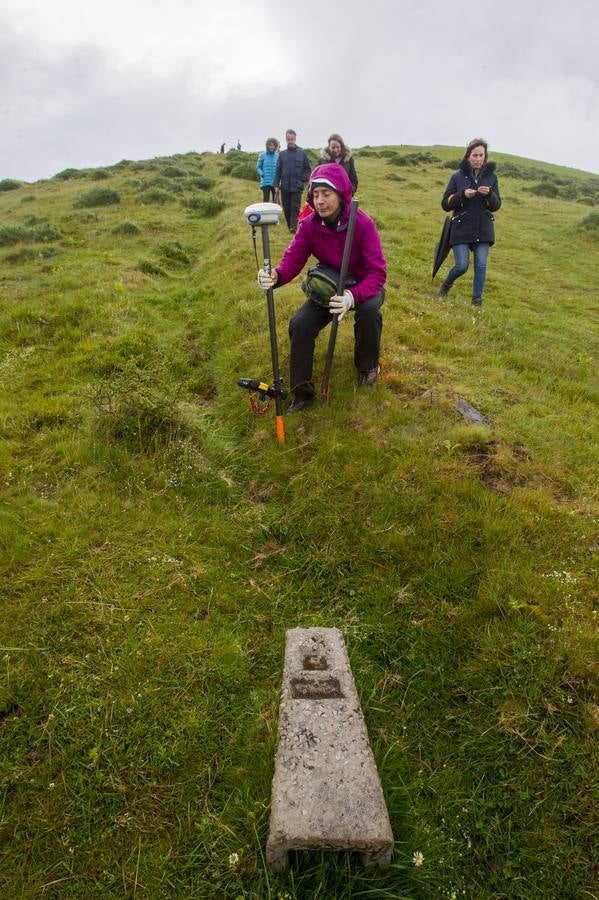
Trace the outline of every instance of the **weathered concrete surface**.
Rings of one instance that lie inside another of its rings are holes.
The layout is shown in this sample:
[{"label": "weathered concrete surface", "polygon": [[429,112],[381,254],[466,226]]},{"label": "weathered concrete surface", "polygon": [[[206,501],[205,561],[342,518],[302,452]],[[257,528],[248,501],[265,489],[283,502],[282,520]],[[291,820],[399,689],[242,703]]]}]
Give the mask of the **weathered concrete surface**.
[{"label": "weathered concrete surface", "polygon": [[288,867],[288,850],[321,848],[360,851],[365,865],[385,865],[390,864],[393,846],[393,835],[342,635],[337,628],[295,629],[287,630],[285,658],[279,714],[278,744],[272,788],[270,830],[266,851],[266,859],[277,872]]}]

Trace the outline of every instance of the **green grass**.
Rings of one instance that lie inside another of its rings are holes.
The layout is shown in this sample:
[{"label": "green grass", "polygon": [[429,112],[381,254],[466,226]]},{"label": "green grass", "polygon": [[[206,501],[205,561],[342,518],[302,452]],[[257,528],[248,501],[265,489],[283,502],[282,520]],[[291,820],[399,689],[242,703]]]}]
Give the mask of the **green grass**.
[{"label": "green grass", "polygon": [[[0,193],[0,292],[0,572],[2,597],[0,643],[0,889],[4,897],[391,898],[596,898],[598,865],[597,525],[597,215],[576,201],[578,187],[594,198],[599,177],[497,154],[503,198],[483,309],[474,313],[469,304],[470,272],[442,303],[434,298],[429,269],[443,214],[439,204],[457,148],[366,148],[357,154],[362,207],[378,221],[389,265],[381,381],[372,391],[355,389],[351,323],[340,326],[329,405],[286,420],[287,443],[277,445],[272,414],[252,417],[237,377],[271,378],[265,303],[257,286],[251,235],[241,213],[261,192],[211,153],[122,163],[100,170],[67,170],[46,181]],[[286,875],[276,876],[264,865],[285,629],[316,625],[340,627],[345,637],[397,841],[392,867],[385,871],[361,870],[349,854],[298,853]],[[284,372],[288,362],[287,320],[302,299],[298,281],[275,294],[280,354]],[[86,211],[73,206],[100,177],[121,203]],[[490,425],[466,425],[455,408],[460,397],[481,411]],[[207,219],[197,190],[214,185],[219,193]],[[272,256],[277,261],[288,242],[284,228],[272,228]],[[560,186],[555,198],[529,192],[532,181]],[[227,161],[248,172],[254,157],[242,153]],[[317,371],[322,372],[326,338],[318,343]]]}]

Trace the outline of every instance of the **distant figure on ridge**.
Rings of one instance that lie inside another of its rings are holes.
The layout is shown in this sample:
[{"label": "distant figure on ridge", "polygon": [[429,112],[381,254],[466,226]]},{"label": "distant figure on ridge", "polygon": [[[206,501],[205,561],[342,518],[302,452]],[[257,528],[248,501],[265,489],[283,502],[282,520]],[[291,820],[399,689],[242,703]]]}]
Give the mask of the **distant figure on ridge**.
[{"label": "distant figure on ridge", "polygon": [[263,202],[275,201],[275,177],[278,158],[279,144],[277,139],[271,137],[266,140],[265,149],[260,155],[258,159],[256,168],[260,178],[260,186],[263,191]]},{"label": "distant figure on ridge", "polygon": [[238,138],[236,148],[239,152],[241,149],[241,144]]},{"label": "distant figure on ridge", "polygon": [[222,143],[220,147],[220,154],[224,154],[225,152],[225,143]]},{"label": "distant figure on ridge", "polygon": [[294,233],[297,229],[297,221],[300,208],[302,191],[310,176],[311,167],[310,162],[304,151],[296,143],[296,132],[290,128],[286,133],[287,149],[280,152],[277,163],[275,178],[275,188],[280,190],[282,205],[286,222],[290,232]]},{"label": "distant figure on ridge", "polygon": [[350,149],[344,142],[339,134],[334,133],[330,136],[326,147],[322,149],[320,158],[317,164],[335,162],[341,165],[348,175],[352,186],[352,194],[356,193],[358,185],[358,179],[355,167],[355,163]]},{"label": "distant figure on ridge", "polygon": [[440,287],[437,296],[445,297],[456,280],[468,271],[470,250],[474,255],[474,275],[472,297],[472,305],[481,307],[486,275],[486,270],[489,247],[495,242],[493,212],[498,210],[501,204],[495,163],[488,162],[488,145],[482,138],[475,138],[468,143],[459,168],[451,177],[440,204],[446,212],[452,212],[451,228],[449,244],[454,254],[454,265]]}]

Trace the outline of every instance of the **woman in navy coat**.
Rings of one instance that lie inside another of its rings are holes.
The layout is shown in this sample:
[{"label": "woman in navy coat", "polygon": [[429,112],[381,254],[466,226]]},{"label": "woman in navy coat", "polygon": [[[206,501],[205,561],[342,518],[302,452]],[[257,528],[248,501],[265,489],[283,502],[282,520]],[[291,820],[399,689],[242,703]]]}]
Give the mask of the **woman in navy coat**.
[{"label": "woman in navy coat", "polygon": [[486,274],[488,252],[495,239],[493,213],[501,207],[501,201],[494,164],[487,161],[488,145],[482,138],[476,138],[469,142],[459,168],[451,177],[444,194],[441,204],[445,212],[453,212],[450,235],[450,245],[454,254],[454,265],[439,289],[437,296],[446,296],[456,279],[465,274],[469,265],[469,252],[472,251],[474,260],[474,274],[472,304],[481,307]]}]

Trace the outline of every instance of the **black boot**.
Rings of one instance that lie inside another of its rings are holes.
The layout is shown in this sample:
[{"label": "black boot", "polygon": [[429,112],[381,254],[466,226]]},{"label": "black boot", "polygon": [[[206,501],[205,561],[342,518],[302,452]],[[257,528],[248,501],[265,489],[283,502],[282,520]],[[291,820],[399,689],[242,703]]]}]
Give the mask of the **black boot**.
[{"label": "black boot", "polygon": [[449,292],[451,285],[447,285],[444,281],[440,287],[436,295],[438,298],[446,297]]}]

